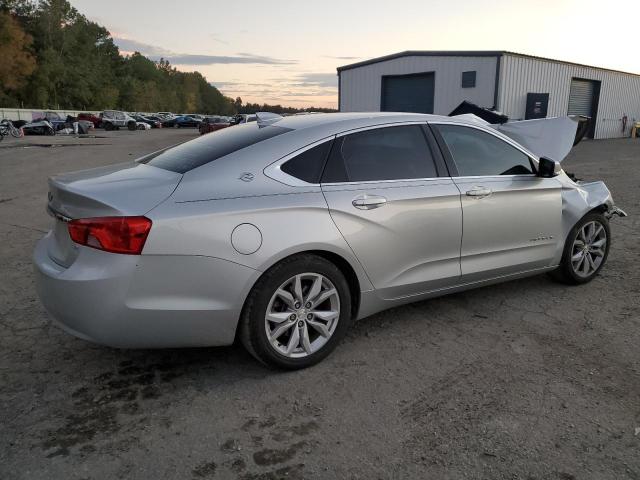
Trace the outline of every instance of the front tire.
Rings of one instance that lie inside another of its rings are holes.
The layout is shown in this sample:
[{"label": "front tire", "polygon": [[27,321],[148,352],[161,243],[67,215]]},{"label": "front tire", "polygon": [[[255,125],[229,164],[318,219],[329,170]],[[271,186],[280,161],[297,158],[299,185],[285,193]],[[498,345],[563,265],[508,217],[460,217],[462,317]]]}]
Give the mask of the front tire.
[{"label": "front tire", "polygon": [[323,258],[315,255],[305,254],[287,258],[267,271],[254,286],[245,303],[240,322],[240,339],[247,350],[256,358],[267,365],[291,370],[305,368],[317,363],[329,355],[345,335],[351,320],[351,298],[348,284],[344,276],[335,265]]},{"label": "front tire", "polygon": [[604,215],[600,213],[593,212],[586,215],[573,227],[568,236],[565,245],[561,262],[558,268],[550,274],[553,278],[563,283],[574,285],[587,283],[594,279],[605,263],[609,252],[611,235],[608,221]]}]

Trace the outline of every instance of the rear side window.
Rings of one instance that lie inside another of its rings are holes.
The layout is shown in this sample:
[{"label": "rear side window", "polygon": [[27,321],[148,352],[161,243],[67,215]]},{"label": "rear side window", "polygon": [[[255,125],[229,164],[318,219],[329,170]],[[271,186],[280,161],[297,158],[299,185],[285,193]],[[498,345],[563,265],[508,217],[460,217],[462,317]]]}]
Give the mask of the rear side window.
[{"label": "rear side window", "polygon": [[281,167],[282,171],[294,177],[309,183],[315,184],[319,183],[323,168],[331,147],[332,141],[328,141],[309,149],[286,162]]},{"label": "rear side window", "polygon": [[451,125],[438,125],[437,128],[441,134],[452,156],[458,171],[459,176],[487,176],[532,174],[533,172],[530,160],[528,156],[509,144],[493,135],[474,128]]},{"label": "rear side window", "polygon": [[274,126],[266,126],[260,127],[256,122],[216,131],[168,149],[140,162],[182,174],[222,157],[257,143],[291,131],[291,129]]},{"label": "rear side window", "polygon": [[333,147],[322,179],[323,183],[374,181],[425,178],[438,177],[435,164],[422,129],[418,124],[374,129],[347,135],[336,140]]}]

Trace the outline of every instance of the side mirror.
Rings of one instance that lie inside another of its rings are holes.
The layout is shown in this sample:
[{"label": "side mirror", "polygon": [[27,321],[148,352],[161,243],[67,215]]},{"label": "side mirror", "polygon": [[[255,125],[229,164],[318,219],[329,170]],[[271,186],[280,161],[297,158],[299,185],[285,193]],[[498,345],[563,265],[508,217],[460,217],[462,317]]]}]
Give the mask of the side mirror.
[{"label": "side mirror", "polygon": [[539,161],[538,168],[537,176],[544,178],[551,178],[556,176],[560,173],[561,169],[560,163],[550,159],[546,157],[541,157]]}]

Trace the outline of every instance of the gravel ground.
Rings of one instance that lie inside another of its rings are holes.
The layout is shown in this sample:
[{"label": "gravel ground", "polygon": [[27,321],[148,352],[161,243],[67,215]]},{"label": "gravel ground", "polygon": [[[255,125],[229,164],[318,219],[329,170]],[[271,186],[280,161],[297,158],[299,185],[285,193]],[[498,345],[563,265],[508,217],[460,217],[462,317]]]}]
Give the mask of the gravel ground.
[{"label": "gravel ground", "polygon": [[[343,344],[320,366],[287,374],[263,368],[239,347],[154,351],[123,351],[96,346],[70,336],[51,325],[34,292],[31,258],[33,247],[51,223],[44,210],[49,174],[118,162],[196,136],[192,129],[140,132],[111,132],[103,138],[44,138],[2,142],[0,154],[0,479],[199,479],[206,478],[277,479],[391,478],[476,479],[640,479],[640,279],[638,273],[640,194],[640,141],[618,140],[584,142],[575,148],[564,167],[585,179],[604,179],[629,218],[612,222],[613,242],[607,266],[592,283],[579,287],[564,287],[540,276],[440,298],[386,311],[354,325]],[[23,147],[32,141],[45,145]]]}]

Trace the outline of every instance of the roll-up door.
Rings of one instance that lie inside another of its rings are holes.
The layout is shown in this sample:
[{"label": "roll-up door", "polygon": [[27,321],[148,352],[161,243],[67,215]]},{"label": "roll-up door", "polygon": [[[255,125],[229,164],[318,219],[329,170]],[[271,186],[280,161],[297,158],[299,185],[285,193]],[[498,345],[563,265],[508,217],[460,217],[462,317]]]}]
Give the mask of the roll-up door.
[{"label": "roll-up door", "polygon": [[592,110],[594,94],[594,82],[586,80],[572,79],[571,82],[568,110],[568,115],[582,115],[590,117],[592,116]]},{"label": "roll-up door", "polygon": [[406,112],[423,113],[432,114],[434,107],[434,72],[406,75],[382,76],[382,85],[381,111]]}]

